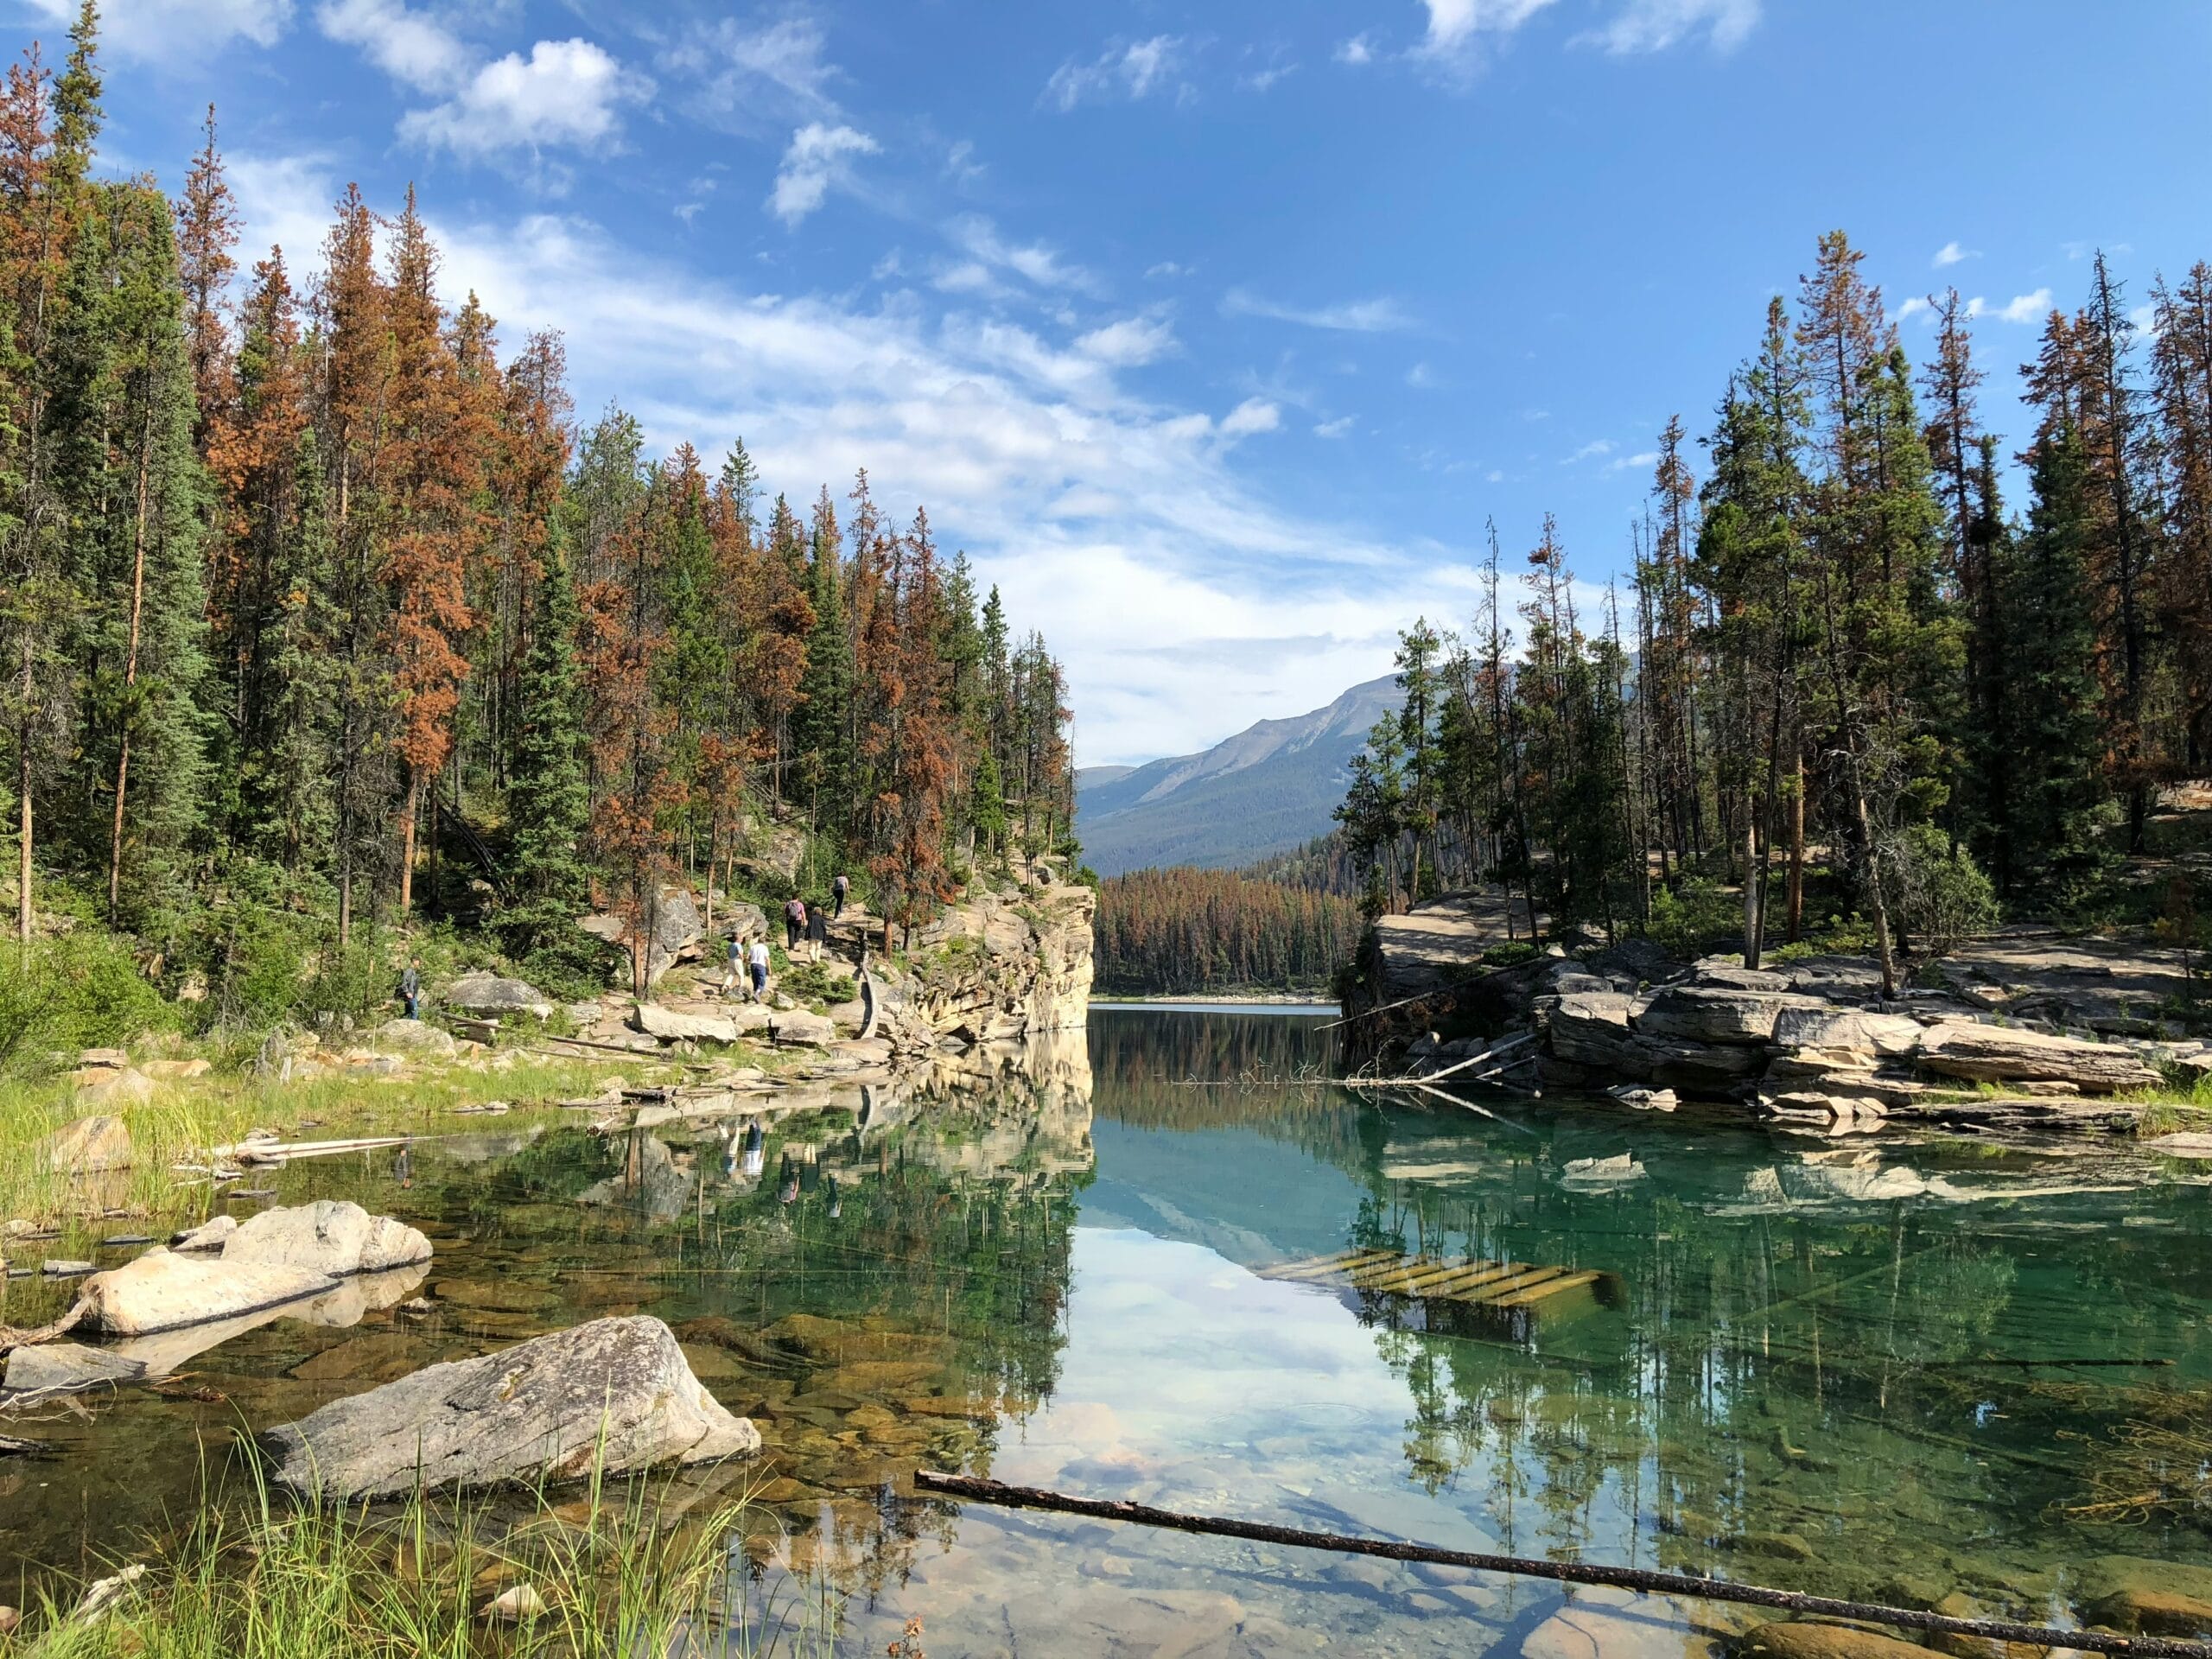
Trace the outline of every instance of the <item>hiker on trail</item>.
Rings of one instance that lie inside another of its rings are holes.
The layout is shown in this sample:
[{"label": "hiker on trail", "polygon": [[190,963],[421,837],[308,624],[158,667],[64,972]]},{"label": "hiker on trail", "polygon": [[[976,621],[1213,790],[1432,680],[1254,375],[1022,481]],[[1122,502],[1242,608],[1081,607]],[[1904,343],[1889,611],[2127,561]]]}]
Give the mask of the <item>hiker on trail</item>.
[{"label": "hiker on trail", "polygon": [[822,959],[828,935],[828,918],[822,906],[817,905],[810,907],[806,931],[811,960],[819,963]]},{"label": "hiker on trail", "polygon": [[798,945],[805,931],[807,912],[804,899],[795,897],[787,902],[784,912],[787,932],[786,952],[795,955]]},{"label": "hiker on trail", "polygon": [[418,1021],[421,989],[418,959],[411,957],[401,977],[399,987],[400,994],[405,1006],[405,1019]]},{"label": "hiker on trail", "polygon": [[726,993],[735,989],[745,978],[746,973],[744,943],[737,931],[734,930],[728,943],[728,970],[724,989]]},{"label": "hiker on trail", "polygon": [[769,947],[766,939],[756,939],[751,944],[748,959],[752,985],[752,1000],[756,1002],[765,1000],[770,963]]},{"label": "hiker on trail", "polygon": [[849,893],[850,883],[848,875],[840,873],[834,880],[832,888],[834,907],[832,912],[832,919],[840,919]]}]

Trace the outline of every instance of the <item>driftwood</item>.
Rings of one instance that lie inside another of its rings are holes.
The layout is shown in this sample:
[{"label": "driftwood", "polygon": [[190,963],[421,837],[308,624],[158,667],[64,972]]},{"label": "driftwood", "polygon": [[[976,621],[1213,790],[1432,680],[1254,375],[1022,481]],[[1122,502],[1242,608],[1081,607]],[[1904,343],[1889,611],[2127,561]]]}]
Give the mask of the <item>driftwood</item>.
[{"label": "driftwood", "polygon": [[2031,1646],[2167,1659],[2212,1659],[2212,1644],[2161,1637],[2130,1637],[2101,1630],[2060,1630],[2005,1621],[1965,1618],[1926,1611],[1891,1607],[1673,1573],[1451,1550],[1397,1541],[1363,1538],[1177,1511],[1127,1502],[1103,1501],[923,1469],[913,1476],[916,1492],[1274,1544],[1521,1575],[1572,1584],[1599,1585],[1699,1599],[1728,1602]]},{"label": "driftwood", "polygon": [[381,1149],[407,1144],[414,1136],[364,1137],[335,1141],[290,1142],[251,1141],[212,1149],[211,1158],[231,1158],[243,1165],[281,1164],[297,1159],[338,1155],[348,1153]]}]

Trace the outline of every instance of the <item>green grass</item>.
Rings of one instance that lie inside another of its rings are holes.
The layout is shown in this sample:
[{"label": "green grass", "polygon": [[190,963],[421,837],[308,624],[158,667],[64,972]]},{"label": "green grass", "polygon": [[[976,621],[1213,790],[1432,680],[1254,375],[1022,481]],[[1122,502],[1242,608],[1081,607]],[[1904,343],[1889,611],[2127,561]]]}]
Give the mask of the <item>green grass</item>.
[{"label": "green grass", "polygon": [[[425,1497],[382,1509],[298,1505],[257,1484],[239,1505],[212,1495],[175,1541],[144,1556],[149,1571],[111,1614],[86,1624],[69,1618],[81,1586],[59,1585],[43,1594],[6,1651],[29,1659],[448,1659],[494,1652],[519,1658],[622,1659],[690,1650],[710,1631],[733,1656],[834,1655],[843,1600],[825,1580],[753,1572],[746,1545],[773,1544],[776,1522],[744,1497],[696,1501],[679,1478],[601,1482],[537,1493],[518,1519],[514,1503]],[[518,1624],[487,1621],[485,1607],[503,1592],[526,1585],[543,1601],[543,1614]]]}]

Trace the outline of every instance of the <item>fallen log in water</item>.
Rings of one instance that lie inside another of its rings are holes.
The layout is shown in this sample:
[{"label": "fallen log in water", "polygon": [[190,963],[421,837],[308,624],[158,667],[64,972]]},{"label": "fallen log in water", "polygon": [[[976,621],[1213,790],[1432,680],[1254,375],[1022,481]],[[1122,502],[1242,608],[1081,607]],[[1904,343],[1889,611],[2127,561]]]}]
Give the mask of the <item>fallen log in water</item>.
[{"label": "fallen log in water", "polygon": [[2166,1659],[2212,1659],[2212,1643],[2151,1637],[2131,1637],[2101,1630],[2063,1630],[1863,1603],[1672,1573],[1452,1550],[1395,1541],[1363,1538],[1178,1511],[1123,1501],[1104,1501],[929,1470],[918,1470],[913,1478],[916,1492],[1285,1546],[1463,1567],[1473,1570],[1734,1603],[2031,1646]]}]

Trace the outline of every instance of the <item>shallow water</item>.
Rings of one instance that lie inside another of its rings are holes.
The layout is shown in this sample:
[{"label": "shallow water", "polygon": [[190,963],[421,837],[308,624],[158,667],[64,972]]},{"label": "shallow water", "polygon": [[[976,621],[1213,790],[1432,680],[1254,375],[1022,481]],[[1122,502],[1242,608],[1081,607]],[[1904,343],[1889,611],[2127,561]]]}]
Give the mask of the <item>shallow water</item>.
[{"label": "shallow water", "polygon": [[[2069,1618],[2080,1562],[2108,1553],[2212,1566],[2212,1516],[2185,1448],[2212,1418],[2212,1224],[2202,1173],[2112,1144],[1999,1147],[1954,1140],[1827,1141],[1594,1104],[1482,1098],[1497,1115],[1364,1103],[1319,1080],[1329,1054],[1321,1016],[1099,1009],[1088,1046],[1016,1087],[855,1096],[850,1109],[772,1123],[757,1176],[712,1125],[601,1141],[575,1129],[468,1135],[415,1147],[402,1179],[391,1152],[279,1171],[271,1203],[341,1195],[417,1223],[437,1244],[418,1310],[344,1308],[345,1326],[276,1319],[186,1361],[167,1396],[137,1389],[5,1430],[54,1441],[58,1459],[0,1465],[0,1573],[79,1568],[169,1526],[232,1462],[231,1438],[416,1368],[606,1313],[647,1310],[679,1326],[702,1382],[762,1425],[778,1543],[752,1551],[848,1591],[846,1651],[878,1652],[917,1614],[936,1653],[1520,1652],[1550,1659],[1560,1592],[1547,1586],[911,1499],[918,1463],[1100,1496],[1467,1548],[1667,1567],[1852,1597],[1929,1604],[1953,1592],[2034,1618]],[[1262,1278],[1257,1270],[1361,1246],[1594,1272],[1586,1289],[1514,1314]],[[1645,1603],[1669,1654],[1744,1622],[1709,1608]],[[44,1292],[16,1286],[6,1316],[24,1319]]]}]

